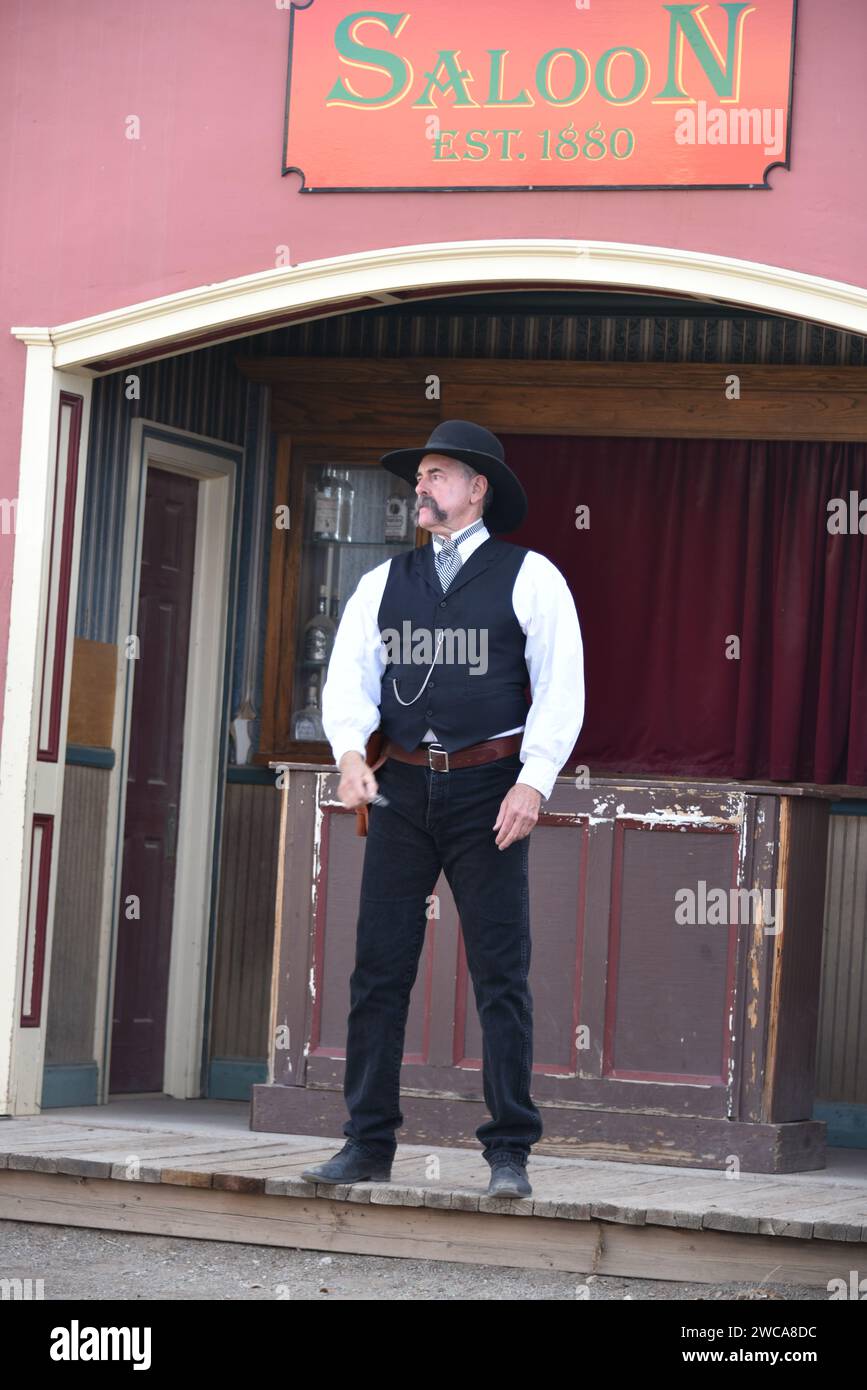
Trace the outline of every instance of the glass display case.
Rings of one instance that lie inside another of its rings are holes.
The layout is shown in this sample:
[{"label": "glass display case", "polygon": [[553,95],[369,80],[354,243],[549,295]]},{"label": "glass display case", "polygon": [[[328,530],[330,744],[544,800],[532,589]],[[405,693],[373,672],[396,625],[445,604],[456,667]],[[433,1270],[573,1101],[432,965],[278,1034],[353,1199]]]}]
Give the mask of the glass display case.
[{"label": "glass display case", "polygon": [[335,635],[346,604],[362,575],[392,556],[415,546],[414,487],[379,467],[351,465],[337,460],[327,464],[305,464],[303,471],[303,531],[298,559],[290,738],[298,745],[326,744],[321,715],[322,691]]}]

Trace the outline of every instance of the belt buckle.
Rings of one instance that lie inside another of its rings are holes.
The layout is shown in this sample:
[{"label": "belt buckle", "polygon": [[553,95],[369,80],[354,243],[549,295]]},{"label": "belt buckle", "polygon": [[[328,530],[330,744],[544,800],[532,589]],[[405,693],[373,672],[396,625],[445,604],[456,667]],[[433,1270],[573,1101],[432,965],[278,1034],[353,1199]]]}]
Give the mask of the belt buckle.
[{"label": "belt buckle", "polygon": [[[440,772],[449,772],[449,756],[447,750],[437,745],[436,747],[433,743],[428,746],[428,763],[429,769]],[[444,765],[436,763],[432,760],[436,758],[440,758],[445,760]]]}]

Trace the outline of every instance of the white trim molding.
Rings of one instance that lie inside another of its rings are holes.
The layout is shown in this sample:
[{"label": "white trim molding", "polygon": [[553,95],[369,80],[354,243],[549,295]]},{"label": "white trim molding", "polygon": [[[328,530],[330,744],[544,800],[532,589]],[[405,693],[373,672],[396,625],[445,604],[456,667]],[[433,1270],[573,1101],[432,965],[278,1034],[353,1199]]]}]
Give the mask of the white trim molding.
[{"label": "white trim molding", "polygon": [[255,331],[257,321],[300,312],[314,318],[344,312],[343,303],[365,297],[387,303],[402,290],[425,288],[444,291],[456,283],[495,289],[507,282],[544,285],[552,283],[662,292],[753,308],[867,335],[867,288],[763,263],[670,248],[590,240],[533,238],[418,244],[360,252],[273,269],[168,295],[50,328],[15,327],[10,331],[27,344],[52,342],[54,367],[89,371],[88,363],[102,362],[101,371],[111,370],[110,360],[135,354],[143,360],[177,342],[181,351],[195,351],[198,345],[183,346],[184,339],[213,332],[212,343]]},{"label": "white trim molding", "polygon": [[[33,1114],[40,1110],[62,801],[67,723],[89,425],[91,384],[80,376],[54,370],[50,341],[36,339],[27,352],[4,713],[0,742],[0,1091],[0,1113]],[[59,744],[39,758],[40,728],[48,703],[55,701]],[[61,393],[81,398],[77,452],[70,454],[69,409]],[[65,627],[58,606],[59,567],[65,544],[68,539]],[[67,492],[68,469],[78,469],[74,494]],[[38,916],[44,933],[38,953],[34,940]],[[34,1016],[26,1016],[22,1001],[30,1004]]]}]

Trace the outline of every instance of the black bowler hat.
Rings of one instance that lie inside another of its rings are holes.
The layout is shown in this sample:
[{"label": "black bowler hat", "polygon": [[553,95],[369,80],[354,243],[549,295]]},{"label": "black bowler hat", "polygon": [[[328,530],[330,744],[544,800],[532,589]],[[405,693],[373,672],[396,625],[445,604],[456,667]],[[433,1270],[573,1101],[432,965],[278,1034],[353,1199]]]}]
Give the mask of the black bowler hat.
[{"label": "black bowler hat", "polygon": [[524,519],[528,506],[527,498],[519,479],[505,463],[503,446],[498,438],[485,427],[463,420],[446,420],[437,424],[424,447],[393,450],[381,457],[380,462],[390,472],[415,486],[418,463],[426,454],[437,453],[466,462],[487,479],[493,488],[494,496],[487,513],[482,514],[486,526],[493,532],[509,532],[518,528]]}]

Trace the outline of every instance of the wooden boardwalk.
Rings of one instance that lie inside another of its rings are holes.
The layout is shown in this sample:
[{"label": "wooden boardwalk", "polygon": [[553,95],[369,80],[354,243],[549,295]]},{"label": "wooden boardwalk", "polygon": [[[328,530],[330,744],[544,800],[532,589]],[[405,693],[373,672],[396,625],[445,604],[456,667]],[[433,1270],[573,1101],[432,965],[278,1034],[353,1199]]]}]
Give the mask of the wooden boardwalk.
[{"label": "wooden boardwalk", "polygon": [[314,1249],[715,1283],[748,1280],[818,1286],[867,1267],[867,1151],[830,1150],[828,1168],[798,1175],[741,1174],[736,1180],[715,1171],[531,1155],[532,1198],[521,1200],[485,1197],[489,1171],[479,1150],[399,1145],[390,1184],[313,1185],[300,1178],[301,1170],[334,1154],[343,1138],[253,1133],[248,1128],[248,1106],[231,1102],[128,1100],[106,1106],[46,1111],[40,1116],[0,1121],[0,1218]]}]

